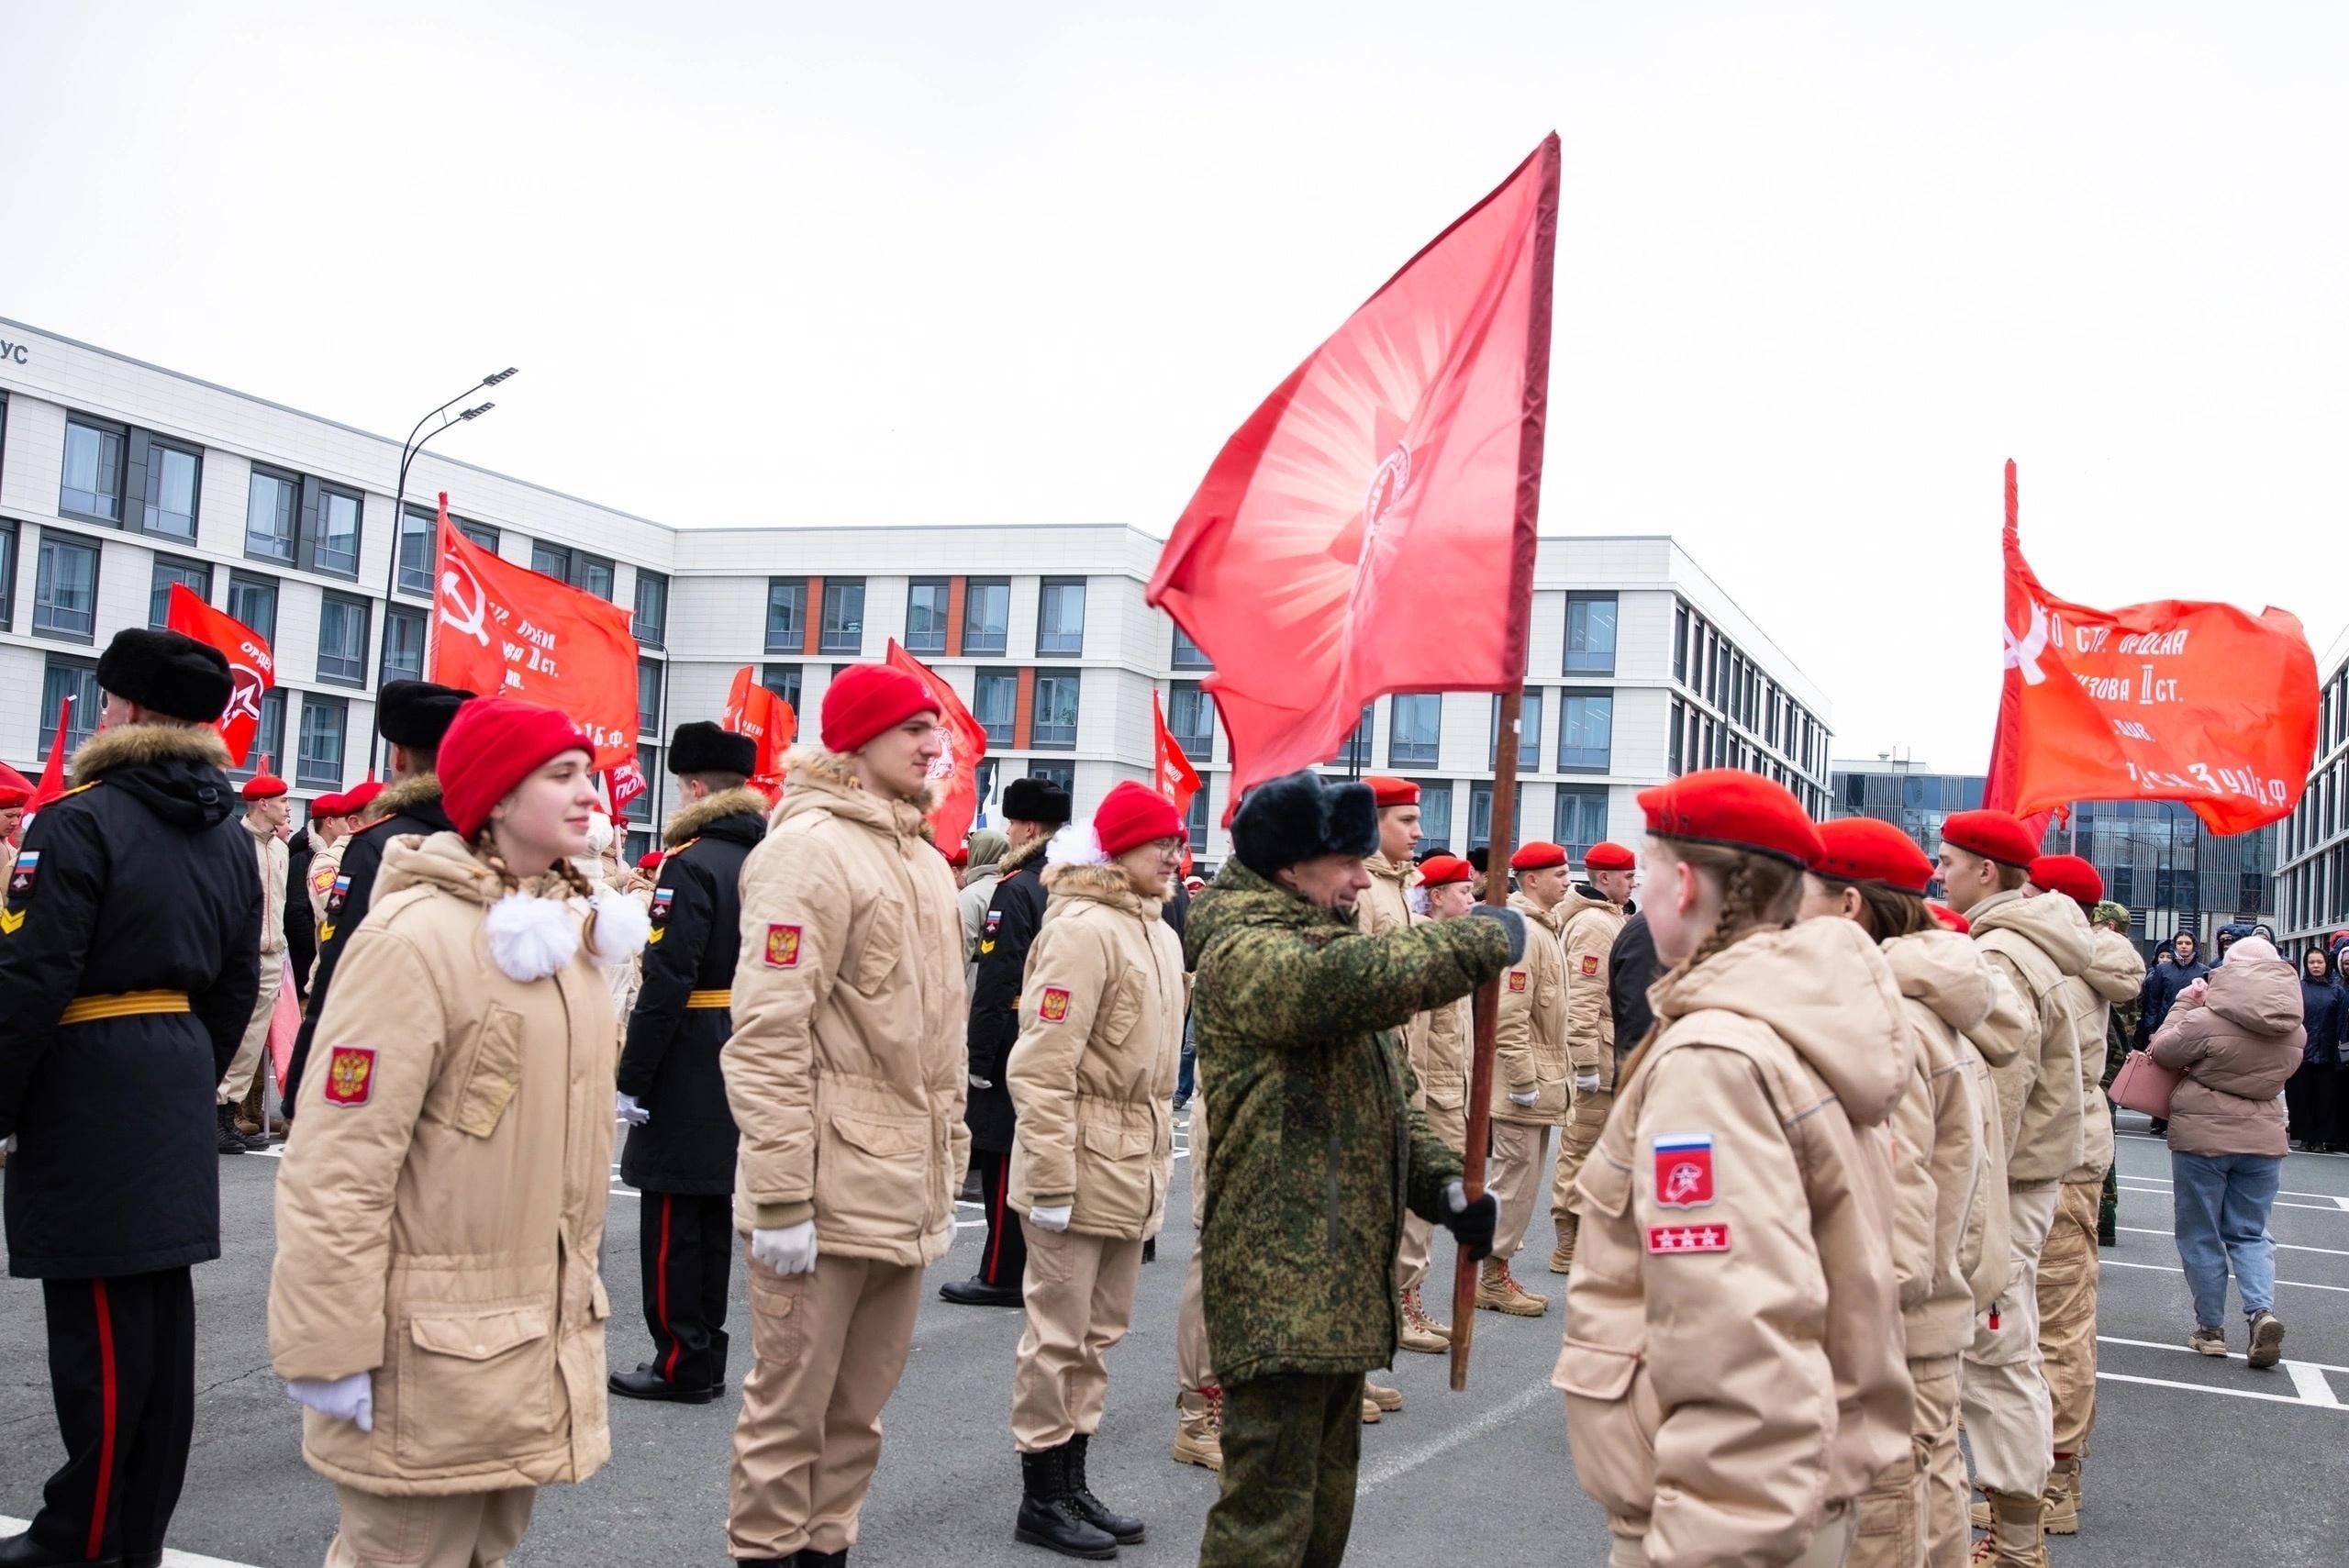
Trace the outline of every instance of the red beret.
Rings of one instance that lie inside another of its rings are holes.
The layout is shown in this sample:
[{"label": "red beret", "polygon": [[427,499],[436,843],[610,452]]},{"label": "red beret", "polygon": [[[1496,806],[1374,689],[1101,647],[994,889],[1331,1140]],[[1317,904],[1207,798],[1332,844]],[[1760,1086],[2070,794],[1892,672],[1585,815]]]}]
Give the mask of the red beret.
[{"label": "red beret", "polygon": [[16,785],[0,784],[0,810],[23,807],[30,799],[30,791]]},{"label": "red beret", "polygon": [[1365,775],[1361,781],[1372,788],[1375,806],[1382,808],[1417,804],[1420,801],[1420,787],[1411,781],[1386,775]]},{"label": "red beret", "polygon": [[349,816],[349,808],[344,795],[338,793],[328,793],[315,796],[310,803],[310,814],[313,818]]},{"label": "red beret", "polygon": [[1636,799],[1645,814],[1648,830],[1656,836],[1752,851],[1808,868],[1821,851],[1818,833],[1792,793],[1769,779],[1738,769],[1704,770],[1641,793]]},{"label": "red beret", "polygon": [[1824,851],[1809,868],[1821,877],[1838,881],[1872,883],[1922,895],[1935,873],[1935,867],[1910,836],[1890,823],[1869,817],[1846,817],[1818,825],[1817,831]]},{"label": "red beret", "polygon": [[361,814],[383,793],[384,786],[381,781],[371,778],[339,796],[346,815],[355,816]]},{"label": "red beret", "polygon": [[1094,815],[1093,828],[1104,854],[1113,857],[1161,839],[1187,837],[1186,824],[1170,801],[1140,783],[1125,781],[1111,788]]},{"label": "red beret", "polygon": [[970,856],[966,847],[958,847],[952,850],[941,850],[951,867],[960,870],[968,867]]},{"label": "red beret", "polygon": [[243,799],[252,802],[280,797],[288,793],[288,785],[284,779],[263,772],[244,784],[240,792]]},{"label": "red beret", "polygon": [[1448,854],[1439,854],[1431,857],[1420,864],[1421,885],[1431,887],[1473,881],[1474,870],[1464,860]]},{"label": "red beret", "polygon": [[483,695],[461,706],[441,741],[437,761],[444,811],[460,836],[471,840],[489,819],[494,807],[540,766],[573,750],[593,753],[594,746],[573,719],[551,707],[516,699]]},{"label": "red beret", "polygon": [[1635,869],[1636,862],[1632,852],[1624,847],[1609,841],[1602,841],[1591,846],[1584,858],[1586,869],[1590,872],[1608,871],[1628,871]]},{"label": "red beret", "polygon": [[1943,841],[1958,849],[2016,869],[2027,869],[2039,853],[2039,847],[2019,818],[2008,812],[1993,809],[1978,809],[1954,813],[1944,819],[1940,832]]},{"label": "red beret", "polygon": [[2088,861],[2075,854],[2043,855],[2031,862],[2028,873],[2031,884],[2043,891],[2061,894],[2085,906],[2092,906],[2103,900],[2105,890],[2101,876]]},{"label": "red beret", "polygon": [[649,851],[636,862],[636,870],[648,875],[657,871],[665,858],[665,851],[659,849],[655,849]]},{"label": "red beret", "polygon": [[854,752],[886,730],[922,712],[938,713],[940,705],[921,681],[907,673],[887,665],[856,664],[842,670],[829,685],[821,704],[821,740],[827,750],[840,753]]},{"label": "red beret", "polygon": [[1944,905],[1928,900],[1927,907],[1934,918],[1943,926],[1961,935],[1969,935],[1971,930],[1970,921],[1965,916]]},{"label": "red beret", "polygon": [[1522,845],[1510,859],[1509,865],[1512,870],[1525,871],[1552,868],[1568,864],[1566,851],[1556,843],[1536,840]]}]

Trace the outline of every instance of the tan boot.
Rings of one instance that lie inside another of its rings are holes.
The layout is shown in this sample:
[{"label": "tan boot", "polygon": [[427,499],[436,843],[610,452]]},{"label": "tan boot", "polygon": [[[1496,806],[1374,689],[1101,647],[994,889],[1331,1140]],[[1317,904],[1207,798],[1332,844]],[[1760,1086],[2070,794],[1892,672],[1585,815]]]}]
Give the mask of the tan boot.
[{"label": "tan boot", "polygon": [[1365,1378],[1364,1398],[1384,1412],[1398,1412],[1404,1407],[1404,1397],[1399,1390],[1375,1383]]},{"label": "tan boot", "polygon": [[2048,1485],[2043,1496],[2043,1528],[2049,1535],[2072,1536],[2078,1534],[2081,1500],[2081,1475],[2080,1460],[2076,1455],[2058,1458],[2051,1472]]},{"label": "tan boot", "polygon": [[1557,1241],[1548,1262],[1551,1273],[1564,1275],[1570,1273],[1578,1233],[1578,1216],[1568,1214],[1555,1218]]},{"label": "tan boot", "polygon": [[1481,1266],[1475,1299],[1476,1307],[1513,1316],[1531,1317],[1544,1316],[1549,1303],[1548,1296],[1527,1292],[1514,1281],[1506,1260],[1487,1258]]},{"label": "tan boot", "polygon": [[1210,1388],[1194,1392],[1186,1391],[1178,1396],[1178,1428],[1171,1453],[1174,1461],[1219,1472],[1222,1462],[1220,1444],[1222,1399],[1220,1388]]},{"label": "tan boot", "polygon": [[2048,1568],[2043,1529],[2043,1502],[2040,1496],[2018,1496],[1986,1491],[1992,1515],[1991,1533],[1975,1543],[1970,1562],[1978,1568]]},{"label": "tan boot", "polygon": [[1363,1424],[1376,1424],[1383,1419],[1383,1412],[1377,1404],[1365,1394],[1361,1402],[1361,1418]]},{"label": "tan boot", "polygon": [[1401,1330],[1399,1343],[1404,1350],[1426,1353],[1443,1353],[1449,1347],[1449,1329],[1431,1319],[1424,1311],[1419,1296],[1419,1288],[1415,1285],[1406,1289],[1401,1295]]}]

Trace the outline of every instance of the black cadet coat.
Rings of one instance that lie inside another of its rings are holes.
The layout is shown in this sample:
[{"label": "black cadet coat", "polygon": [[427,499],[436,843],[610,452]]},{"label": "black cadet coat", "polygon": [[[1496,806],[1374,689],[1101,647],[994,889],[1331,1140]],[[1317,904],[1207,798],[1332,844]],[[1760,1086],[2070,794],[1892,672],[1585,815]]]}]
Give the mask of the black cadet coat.
[{"label": "black cadet coat", "polygon": [[1019,1007],[1028,954],[1041,921],[1049,897],[1041,880],[1048,838],[1039,839],[1007,856],[983,926],[967,1029],[968,1074],[989,1086],[969,1085],[964,1118],[974,1150],[1008,1155],[1011,1152],[1017,1117],[1005,1077],[1008,1055],[1019,1034]]},{"label": "black cadet coat", "polygon": [[651,1119],[629,1129],[622,1158],[621,1178],[640,1190],[687,1195],[726,1195],[733,1192],[738,1137],[720,1067],[720,1053],[731,1033],[730,1009],[687,1007],[690,992],[730,990],[740,947],[740,877],[748,853],[764,837],[766,800],[746,788],[719,792],[674,815],[663,835],[668,848],[652,899],[651,937],[641,955],[641,980],[618,1070],[617,1089],[638,1099]]},{"label": "black cadet coat", "polygon": [[[81,784],[38,813],[10,869],[0,915],[0,1135],[19,1140],[6,1169],[5,1220],[12,1275],[65,1279],[117,1276],[187,1266],[219,1256],[216,1087],[243,1037],[257,995],[262,895],[252,838],[235,817],[240,803],[224,771],[228,758],[214,729],[138,723],[103,731],[76,752],[71,770]],[[189,1010],[59,1022],[72,999],[142,992],[186,993]]]},{"label": "black cadet coat", "polygon": [[[335,889],[329,895],[318,927],[317,973],[311,981],[300,1029],[291,1053],[283,1095],[284,1114],[291,1118],[315,1031],[329,990],[331,979],[350,937],[366,915],[386,844],[395,837],[455,831],[444,810],[437,774],[417,774],[390,785],[377,797],[373,809],[390,813],[347,837]],[[289,878],[289,904],[294,896]],[[306,886],[302,895],[306,908]]]},{"label": "black cadet coat", "polygon": [[283,923],[294,982],[298,997],[306,999],[309,973],[317,952],[316,927],[308,886],[309,873],[314,860],[313,831],[306,828],[296,831],[288,846],[288,869]]}]

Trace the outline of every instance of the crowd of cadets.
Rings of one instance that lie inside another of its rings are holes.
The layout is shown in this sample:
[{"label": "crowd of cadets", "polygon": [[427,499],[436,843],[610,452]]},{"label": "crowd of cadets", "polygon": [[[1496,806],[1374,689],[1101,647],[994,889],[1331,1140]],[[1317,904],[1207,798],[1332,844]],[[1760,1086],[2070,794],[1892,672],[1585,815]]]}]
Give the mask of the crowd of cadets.
[{"label": "crowd of cadets", "polygon": [[[193,1263],[218,1255],[215,1156],[266,1140],[245,1107],[284,985],[300,1001],[270,1307],[273,1365],[303,1408],[305,1458],[337,1486],[341,1523],[328,1562],[497,1562],[523,1534],[538,1485],[587,1478],[609,1457],[606,1395],[701,1405],[726,1392],[729,1269],[744,1251],[753,1341],[733,1447],[727,1549],[737,1562],[817,1567],[848,1556],[930,1266],[946,1253],[964,1171],[975,1172],[986,1226],[976,1271],[944,1299],[1024,1311],[1009,1398],[1021,1541],[1099,1559],[1147,1534],[1090,1488],[1086,1457],[1172,1174],[1178,1058],[1195,1029],[1201,1091],[1188,1126],[1197,1232],[1178,1310],[1175,1459],[1221,1471],[1202,1562],[1335,1563],[1345,1551],[1361,1427],[1403,1406],[1370,1372],[1452,1339],[1423,1297],[1436,1224],[1478,1261],[1477,1308],[1535,1318],[1551,1304],[1514,1276],[1546,1166],[1566,1333],[1555,1367],[1577,1479],[1607,1509],[1615,1562],[2044,1563],[2043,1534],[2076,1531],[2094,1398],[2097,1240],[2112,1155],[2107,1052],[2200,972],[2187,943],[2149,979],[2093,871],[1993,810],[1949,817],[1937,864],[1896,828],[1863,818],[1813,825],[1781,787],[1739,771],[1703,772],[1645,793],[1646,850],[1528,842],[1503,868],[1415,851],[1417,787],[1295,774],[1252,790],[1233,820],[1234,857],[1193,905],[1177,813],[1143,786],[1121,784],[1081,823],[1056,785],[1019,780],[961,886],[926,823],[938,715],[921,682],[882,666],[842,672],[777,804],[750,787],[751,741],[703,722],[681,726],[669,750],[683,804],[633,878],[596,863],[588,742],[550,709],[406,681],[382,694],[390,782],[320,800],[291,850],[282,780],[231,786],[215,728],[230,687],[219,655],[173,633],[123,632],[99,662],[106,722],[16,851],[0,922],[0,1110],[11,1272],[42,1280],[63,1464],[0,1564],[159,1562],[193,1428]],[[639,1239],[650,1357],[607,1375],[598,1251],[616,1118],[623,1178],[647,1196]],[[1475,988],[1498,995],[1488,1195],[1461,1181]]]}]

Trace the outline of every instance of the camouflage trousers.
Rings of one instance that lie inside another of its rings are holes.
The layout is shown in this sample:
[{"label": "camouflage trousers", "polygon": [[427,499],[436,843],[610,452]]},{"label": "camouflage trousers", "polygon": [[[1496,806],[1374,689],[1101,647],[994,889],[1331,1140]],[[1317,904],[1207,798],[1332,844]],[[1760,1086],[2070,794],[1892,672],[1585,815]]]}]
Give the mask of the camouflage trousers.
[{"label": "camouflage trousers", "polygon": [[1363,1373],[1334,1374],[1278,1373],[1224,1387],[1220,1496],[1209,1511],[1198,1560],[1200,1568],[1335,1568],[1344,1558],[1355,1501],[1362,1419]]},{"label": "camouflage trousers", "polygon": [[2043,1251],[2038,1282],[2039,1335],[2042,1359],[2053,1408],[2052,1449],[2058,1455],[2086,1454],[2095,1413],[2097,1355],[2096,1327],[2099,1278],[2099,1260],[2094,1229],[2101,1186],[2094,1182],[2063,1184],[2054,1218]]}]

